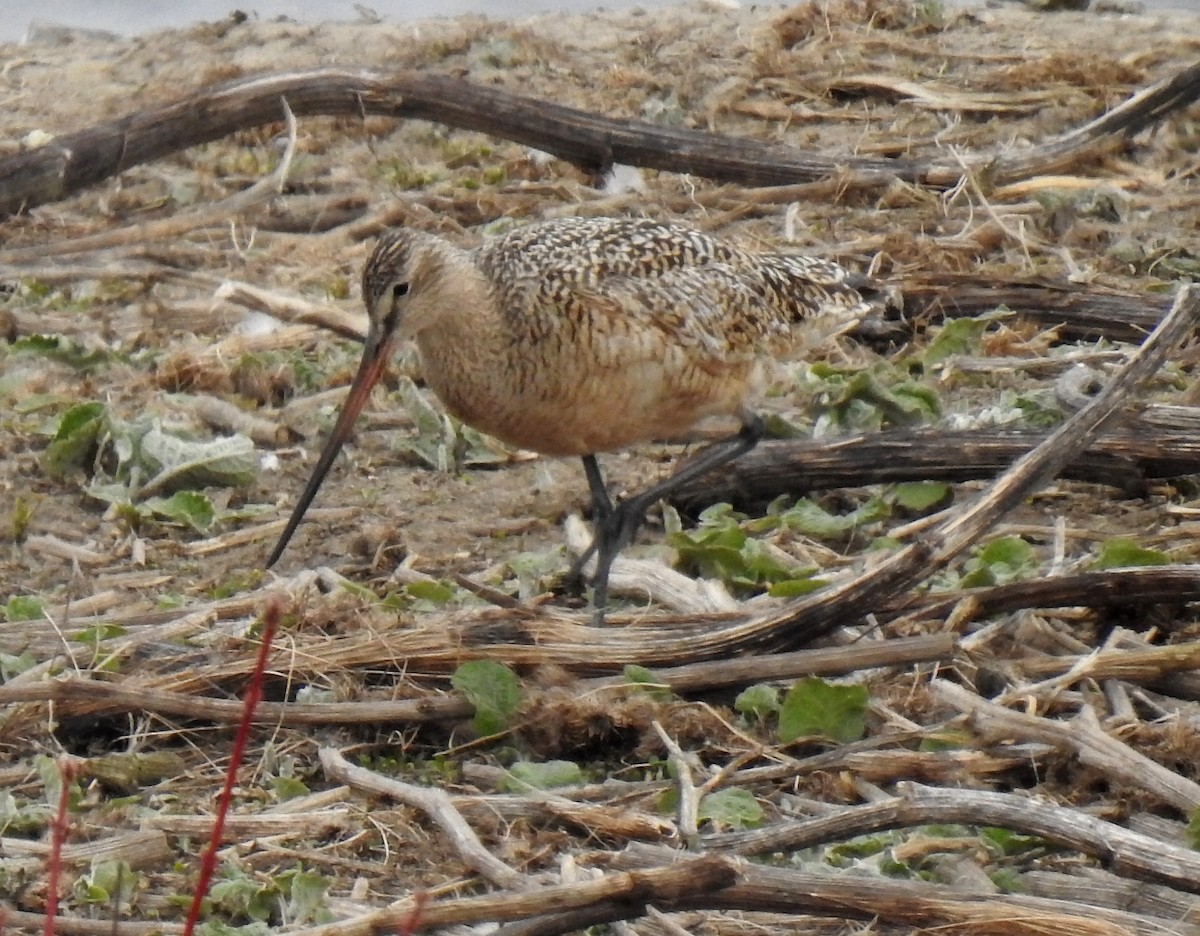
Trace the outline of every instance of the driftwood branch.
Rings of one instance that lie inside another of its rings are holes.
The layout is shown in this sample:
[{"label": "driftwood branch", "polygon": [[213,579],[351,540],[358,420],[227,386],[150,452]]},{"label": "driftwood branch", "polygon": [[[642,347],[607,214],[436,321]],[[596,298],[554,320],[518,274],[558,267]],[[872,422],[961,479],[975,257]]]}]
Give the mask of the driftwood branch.
[{"label": "driftwood branch", "polygon": [[1118,739],[1104,732],[1091,709],[1085,706],[1079,715],[1070,723],[1014,711],[985,699],[964,687],[940,679],[932,681],[931,688],[936,698],[968,716],[974,729],[985,736],[1045,742],[1071,751],[1083,762],[1099,769],[1105,775],[1121,781],[1134,788],[1146,790],[1188,815],[1200,805],[1200,784],[1162,766]]},{"label": "driftwood branch", "polygon": [[1188,285],[1179,289],[1171,312],[1131,357],[1128,363],[1089,404],[1080,410],[997,479],[979,499],[964,510],[959,511],[926,538],[903,549],[850,580],[809,597],[795,601],[782,613],[764,616],[746,627],[755,632],[755,640],[774,646],[801,644],[829,632],[846,620],[858,618],[901,590],[921,581],[959,555],[999,518],[1035,489],[1054,477],[1098,436],[1105,423],[1127,403],[1129,396],[1156,372],[1170,353],[1195,326],[1200,310],[1200,291]]},{"label": "driftwood branch", "polygon": [[1152,330],[1171,306],[1171,297],[1067,282],[1062,280],[984,278],[977,272],[962,274],[918,272],[904,278],[903,288],[905,317],[921,322],[935,322],[950,318],[970,317],[992,313],[1003,306],[1046,327],[1057,327],[1063,338],[1084,341],[1106,338],[1115,341],[1139,341]]},{"label": "driftwood branch", "polygon": [[[870,433],[838,438],[776,440],[765,442],[733,464],[673,492],[672,503],[688,512],[724,501],[743,507],[766,504],[782,494],[797,496],[809,491],[916,480],[958,482],[991,478],[1044,440],[1048,434],[1034,430],[950,430],[923,428]],[[1121,428],[1107,432],[1063,467],[1059,476],[1070,480],[1111,485],[1123,491],[1136,492],[1152,479],[1179,477],[1200,472],[1200,442],[1194,432],[1163,430],[1140,426],[1135,429]]]},{"label": "driftwood branch", "polygon": [[[843,675],[866,668],[949,661],[957,649],[952,635],[938,635],[870,642],[850,647],[814,649],[742,660],[711,661],[657,670],[654,677],[673,692],[688,693],[717,688],[738,687],[768,678],[785,679],[808,675]],[[203,697],[193,692],[166,689],[65,676],[54,679],[0,687],[0,705],[53,700],[60,718],[95,718],[136,711],[236,724],[243,709],[241,701]],[[412,725],[469,718],[474,708],[463,697],[442,695],[434,698],[382,701],[302,703],[262,702],[255,712],[261,723],[295,726],[316,725]],[[602,677],[581,681],[576,688],[581,694],[628,685],[624,677]],[[544,663],[561,663],[585,653],[585,644],[563,656],[561,642],[557,650],[547,646],[540,660]],[[405,655],[414,667],[439,668],[431,654],[413,650]],[[461,654],[454,650],[445,653],[441,669],[455,667]],[[392,652],[383,646],[383,658]]]},{"label": "driftwood branch", "polygon": [[[1077,936],[1128,936],[1129,932],[1149,935],[1162,932],[1162,920],[1137,914],[1090,907],[1082,917],[1079,905],[1052,899],[948,889],[924,882],[889,880],[885,878],[744,864],[737,883],[712,895],[707,907],[872,920],[880,923],[961,932],[1003,933],[1007,936],[1045,936],[1050,933]],[[561,913],[541,921],[530,921],[530,927],[504,927],[505,936],[545,936],[572,931],[588,924],[584,917]],[[638,845],[613,857],[616,867],[655,867],[670,859],[670,852],[663,847]],[[610,905],[608,919],[628,919],[632,914]],[[1190,926],[1178,932],[1194,936],[1198,929]],[[669,912],[679,907],[661,902],[658,907]]]},{"label": "driftwood branch", "polygon": [[1085,156],[1105,150],[1200,97],[1200,63],[1143,90],[1101,118],[1035,148],[975,154],[965,159],[891,159],[814,153],[787,146],[687,129],[666,128],[642,121],[610,118],[441,74],[320,69],[264,75],[198,91],[172,103],[142,111],[56,138],[42,147],[0,160],[0,217],[61,199],[135,166],[186,148],[282,119],[282,100],[298,115],[377,115],[433,121],[529,145],[591,170],[603,170],[616,162],[752,185],[774,185],[848,174],[864,185],[885,184],[895,179],[941,188],[955,186],[965,171],[985,170],[997,184],[1039,173],[1057,171]]},{"label": "driftwood branch", "polygon": [[928,619],[944,617],[964,600],[972,601],[976,620],[1022,609],[1080,607],[1096,608],[1117,607],[1144,607],[1160,603],[1176,605],[1200,601],[1200,565],[1173,565],[1091,572],[1014,582],[985,588],[907,597],[895,605],[879,609],[876,617],[887,621],[899,614]]},{"label": "driftwood branch", "polygon": [[[875,803],[845,808],[817,818],[775,824],[766,829],[705,835],[700,839],[703,850],[746,856],[795,851],[900,827],[958,823],[1001,827],[1024,834],[1044,837],[1060,845],[1100,859],[1120,873],[1200,894],[1200,856],[1193,850],[1134,832],[1077,810],[1015,794],[987,791],[942,789],[905,782],[903,795]],[[1074,729],[1053,723],[1067,734]]]}]

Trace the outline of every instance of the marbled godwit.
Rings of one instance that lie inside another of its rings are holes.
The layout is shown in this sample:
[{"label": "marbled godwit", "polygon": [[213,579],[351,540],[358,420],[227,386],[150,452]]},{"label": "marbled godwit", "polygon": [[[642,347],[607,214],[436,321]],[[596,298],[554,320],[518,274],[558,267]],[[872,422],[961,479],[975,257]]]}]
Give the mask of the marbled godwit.
[{"label": "marbled godwit", "polygon": [[[594,553],[593,598],[597,622],[604,616],[609,571],[616,554],[634,538],[648,508],[677,487],[753,449],[764,431],[761,419],[747,407],[772,357],[796,348],[800,323],[821,314],[851,321],[869,307],[842,267],[819,259],[781,253],[753,253],[691,229],[647,220],[571,218],[527,225],[466,252],[436,236],[405,228],[383,234],[363,271],[362,286],[370,323],[362,359],[336,424],[267,564],[275,564],[315,495],[398,340],[412,337],[419,349],[426,381],[449,411],[464,422],[511,445],[554,456],[581,455],[592,499],[595,536],[589,551],[575,562],[569,575],[576,580]],[[741,431],[713,444],[669,478],[615,505],[609,497],[595,454],[683,433],[706,417],[737,416]]]}]

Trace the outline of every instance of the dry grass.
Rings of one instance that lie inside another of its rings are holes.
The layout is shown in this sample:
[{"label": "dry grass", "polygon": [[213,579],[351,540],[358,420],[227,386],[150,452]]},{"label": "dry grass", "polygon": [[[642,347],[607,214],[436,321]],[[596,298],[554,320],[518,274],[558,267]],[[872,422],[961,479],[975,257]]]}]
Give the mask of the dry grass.
[{"label": "dry grass", "polygon": [[[0,223],[0,337],[65,336],[69,350],[40,355],[1,346],[0,600],[37,599],[42,615],[0,625],[4,829],[0,879],[9,929],[34,928],[46,904],[47,816],[38,758],[74,753],[85,770],[64,856],[61,932],[173,930],[180,922],[240,708],[236,698],[256,653],[255,622],[269,596],[285,592],[290,607],[272,657],[266,702],[220,855],[231,893],[262,895],[271,929],[349,933],[406,926],[416,892],[428,896],[416,926],[523,919],[575,910],[541,932],[633,917],[642,932],[916,932],[1193,932],[1197,873],[1185,825],[1199,801],[1194,665],[1197,622],[1189,597],[1102,608],[1032,608],[986,617],[966,597],[950,612],[880,606],[870,639],[809,655],[764,654],[670,668],[659,648],[725,599],[655,578],[656,605],[631,604],[628,625],[591,633],[579,608],[541,588],[561,563],[562,517],[584,504],[578,468],[500,452],[496,466],[440,474],[395,453],[421,415],[380,400],[275,577],[260,569],[357,352],[326,331],[355,332],[358,271],[381,224],[413,223],[471,243],[493,222],[575,213],[674,217],[751,242],[783,242],[898,281],[914,271],[1073,280],[1140,292],[1167,292],[1200,269],[1199,132],[1194,107],[1072,173],[995,188],[982,173],[946,194],[900,184],[871,192],[843,181],[755,190],[645,171],[637,191],[620,191],[513,144],[418,122],[302,120],[285,193],[233,214],[218,208],[276,168],[278,127],[252,131],[137,168],[70,199]],[[580,107],[847,154],[977,153],[1040,142],[1080,124],[1196,58],[1195,20],[993,10],[965,13],[872,0],[764,12],[707,8],[499,24],[474,17],[408,26],[224,24],[108,45],[8,49],[1,128],[9,150],[33,131],[61,133],[251,71],[333,63],[438,69]],[[56,480],[43,468],[48,429],[69,405],[91,399],[125,422],[146,416],[201,440],[240,430],[280,461],[244,486],[210,491],[225,519],[204,533],[87,497],[82,473]],[[962,367],[919,365],[938,327],[912,329],[908,346],[874,350],[842,341],[821,352],[829,368],[872,375],[889,390],[908,380],[940,399],[945,424],[1054,400],[1056,354],[1111,364],[1111,344],[1062,347],[1057,332],[1006,319],[991,326]],[[1027,577],[1084,570],[1108,540],[1124,536],[1181,564],[1195,561],[1195,481],[1179,476],[1131,492],[1067,481],[1044,487],[991,532],[1028,543]],[[810,672],[866,686],[870,700],[863,740],[779,742],[774,723],[735,711],[734,693],[767,677],[785,685]],[[782,529],[763,536],[769,553],[837,576],[869,559],[875,536],[920,540],[925,517],[902,512],[828,539]],[[483,657],[514,666],[524,691],[519,715],[496,737],[480,737],[449,677],[462,662]],[[804,425],[829,408],[832,392],[800,367],[788,372],[766,406]],[[724,789],[747,790],[763,813],[763,830],[737,831],[678,809]],[[582,782],[554,793],[510,790],[500,766],[558,759],[581,765]],[[617,485],[633,488],[665,471],[679,449],[662,446],[607,460]],[[1194,404],[1194,349],[1181,350],[1141,398]],[[233,334],[249,308],[267,307],[292,324],[272,333]],[[127,900],[101,895],[105,862],[125,861]],[[667,864],[688,838],[720,855],[677,870]],[[642,660],[673,693],[630,684],[622,666]],[[879,490],[843,489],[819,500],[843,514]],[[111,241],[89,252],[58,256],[52,246],[93,234]],[[458,575],[474,588],[438,606],[429,589]],[[632,552],[662,572],[661,535]],[[212,917],[244,925],[231,895]],[[953,586],[968,569],[961,560],[935,586]],[[953,493],[960,506],[979,486],[960,484]],[[1004,824],[1028,840],[979,831]],[[312,907],[296,894],[326,885]]]}]

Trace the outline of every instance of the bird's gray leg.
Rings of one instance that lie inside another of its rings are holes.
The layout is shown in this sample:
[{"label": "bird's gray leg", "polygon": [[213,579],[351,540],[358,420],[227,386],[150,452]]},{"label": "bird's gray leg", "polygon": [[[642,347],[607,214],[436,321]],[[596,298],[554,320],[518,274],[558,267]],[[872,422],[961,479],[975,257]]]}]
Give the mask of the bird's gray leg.
[{"label": "bird's gray leg", "polygon": [[680,470],[643,492],[610,507],[610,512],[603,522],[596,522],[593,542],[579,566],[594,552],[598,556],[593,580],[594,624],[602,625],[607,601],[608,579],[612,564],[620,550],[631,542],[644,520],[646,512],[651,506],[686,484],[732,461],[753,449],[765,434],[765,425],[761,417],[751,411],[744,409],[738,412],[743,425],[737,434],[708,446]]},{"label": "bird's gray leg", "polygon": [[577,588],[582,594],[583,578],[583,567],[597,551],[600,531],[610,524],[614,508],[595,454],[581,456],[592,499],[592,511],[594,532],[592,542],[572,564],[564,579],[566,585],[573,590]]}]

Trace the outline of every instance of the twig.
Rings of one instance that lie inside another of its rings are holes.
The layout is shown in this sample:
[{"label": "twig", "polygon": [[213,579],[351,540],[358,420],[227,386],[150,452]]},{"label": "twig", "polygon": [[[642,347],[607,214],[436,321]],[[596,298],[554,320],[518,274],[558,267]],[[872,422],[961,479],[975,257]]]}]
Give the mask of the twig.
[{"label": "twig", "polygon": [[1120,873],[1163,884],[1192,893],[1200,893],[1200,855],[1193,850],[1141,834],[1087,814],[1084,810],[1059,806],[1047,800],[1018,794],[975,790],[938,788],[905,781],[898,786],[903,794],[877,803],[837,810],[827,816],[777,824],[765,829],[702,835],[700,843],[705,850],[749,856],[806,849],[890,829],[946,823],[1001,827],[1026,835],[1043,837],[1061,846],[1098,858]]},{"label": "twig", "polygon": [[[869,875],[849,875],[823,871],[807,871],[739,863],[739,882],[721,890],[686,901],[654,901],[657,908],[668,912],[703,907],[728,910],[831,916],[955,932],[1003,933],[1008,936],[1146,936],[1163,932],[1163,920],[1124,912],[1089,907],[1085,918],[1077,904],[1043,898],[972,893],[918,881],[902,882]],[[502,936],[556,936],[597,924],[639,916],[641,909],[610,901],[569,909],[501,929]],[[636,845],[610,857],[616,867],[658,867],[678,855],[660,847]],[[1196,936],[1195,928],[1189,928],[1188,936]]]},{"label": "twig", "polygon": [[[538,148],[592,171],[620,163],[757,185],[813,181],[835,176],[872,185],[891,178],[943,188],[958,184],[963,171],[956,161],[875,158],[807,152],[790,147],[631,120],[618,120],[448,76],[418,72],[318,69],[255,76],[195,92],[180,101],[62,136],[37,149],[0,160],[0,216],[64,197],[142,162],[279,119],[278,101],[285,97],[299,114],[360,116],[372,114],[437,121],[458,128],[476,130]],[[1195,99],[1200,92],[1200,65],[1192,65],[1144,90],[1099,119],[1038,147],[975,154],[968,163],[977,168],[986,167],[997,184],[1062,169],[1127,137]]]},{"label": "twig", "polygon": [[[768,440],[731,466],[714,473],[702,483],[692,483],[673,494],[672,504],[692,514],[714,503],[725,501],[739,507],[766,504],[780,495],[802,496],[805,492],[916,480],[957,482],[992,478],[1047,437],[1043,431],[1021,429],[954,430],[942,428],[921,428],[857,434],[839,438]],[[1107,431],[1061,469],[1059,478],[1109,485],[1125,492],[1137,491],[1154,479],[1178,477],[1200,472],[1200,439],[1189,423],[1196,413],[1192,407],[1184,414],[1157,405],[1144,409],[1135,427],[1118,427]],[[1160,429],[1146,424],[1172,415],[1173,423]]]},{"label": "twig", "polygon": [[859,617],[889,595],[922,580],[951,561],[1030,492],[1053,477],[1097,436],[1107,420],[1122,408],[1128,397],[1157,371],[1171,351],[1190,333],[1200,313],[1200,289],[1187,283],[1179,288],[1172,309],[1107,386],[1089,403],[992,483],[981,497],[930,534],[925,541],[907,546],[850,580],[793,603],[784,612],[760,618],[752,625],[760,640],[777,644],[809,641],[840,626],[845,620]]},{"label": "twig", "polygon": [[1047,742],[1061,748],[1074,751],[1081,762],[1100,768],[1107,775],[1137,788],[1146,790],[1189,815],[1200,805],[1200,785],[1158,764],[1103,731],[1090,707],[1085,706],[1078,717],[1069,724],[1012,711],[988,701],[963,687],[938,679],[931,683],[931,691],[943,702],[968,715],[977,730],[987,735]]},{"label": "twig", "polygon": [[[770,679],[787,679],[805,675],[841,675],[867,668],[949,660],[955,655],[956,639],[948,633],[859,643],[851,647],[827,648],[763,656],[746,660],[712,661],[656,670],[654,677],[678,694],[734,686]],[[245,710],[240,702],[198,695],[200,688],[209,686],[210,674],[199,673],[192,692],[137,685],[133,679],[120,683],[65,676],[52,680],[25,680],[15,685],[0,686],[0,706],[28,702],[55,702],[60,716],[91,717],[126,711],[150,712],[236,724]],[[474,709],[463,697],[433,694],[418,699],[319,703],[260,703],[256,711],[260,722],[288,726],[418,724],[468,718]],[[315,657],[316,666],[361,666],[393,659],[394,651],[374,633],[347,641],[370,643],[371,655],[338,660]],[[444,655],[444,669],[453,668],[461,658],[461,647],[446,646],[443,622],[434,619],[429,630],[437,635],[438,647],[411,654],[413,659],[433,667],[433,657]],[[591,628],[580,628],[579,644],[564,655],[563,648],[546,647],[539,661],[566,664],[577,658],[584,659]],[[584,693],[624,688],[629,684],[623,675],[581,681],[577,691]],[[216,620],[216,614],[201,609],[181,620],[187,634]],[[143,639],[127,638],[118,646],[123,654],[143,643]],[[225,679],[241,674],[240,666],[223,674]],[[492,655],[499,659],[504,659],[503,644]],[[172,627],[162,633],[175,634]]]},{"label": "twig", "polygon": [[373,793],[383,795],[422,811],[447,835],[453,848],[466,865],[497,886],[505,888],[525,888],[530,883],[525,877],[488,852],[453,804],[448,794],[439,789],[418,787],[351,764],[334,748],[320,748],[319,758],[327,778]]},{"label": "twig", "polygon": [[[182,936],[183,925],[157,920],[142,922],[62,916],[55,921],[56,936]],[[36,930],[45,926],[45,915],[21,911],[8,906],[0,906],[0,923],[4,923],[4,932]]]},{"label": "twig", "polygon": [[225,432],[240,433],[254,441],[256,445],[268,448],[277,448],[290,442],[290,434],[287,428],[267,418],[248,412],[221,398],[203,394],[190,396],[185,398],[197,417],[212,427]]},{"label": "twig", "polygon": [[698,814],[699,796],[691,772],[691,759],[666,731],[656,718],[651,723],[660,740],[667,749],[669,761],[675,768],[675,778],[679,796],[678,821],[680,832],[686,842],[692,842],[698,834]]},{"label": "twig", "polygon": [[230,216],[238,214],[276,195],[281,191],[289,173],[296,148],[297,130],[295,117],[284,98],[279,98],[287,130],[287,144],[276,171],[248,188],[215,204],[203,206],[195,210],[132,226],[52,243],[0,252],[0,264],[24,262],[139,243],[167,242],[185,232],[208,225],[227,222]]},{"label": "twig", "polygon": [[[1200,565],[1191,564],[1117,569],[1010,583],[991,587],[928,595],[906,596],[897,604],[877,610],[876,615],[886,622],[896,621],[898,613],[909,619],[937,618],[949,614],[961,601],[970,600],[975,604],[974,617],[982,618],[1029,608],[1089,607],[1094,608],[1144,606],[1157,603],[1179,604],[1200,601]],[[1163,651],[1157,670],[1163,672],[1177,668],[1168,661],[1175,655],[1189,652],[1170,646],[1155,649]],[[1052,660],[1028,663],[1036,673],[1052,670],[1058,665]],[[1125,678],[1139,678],[1138,674],[1132,673]],[[1114,666],[1120,668],[1122,664],[1114,660]]]},{"label": "twig", "polygon": [[224,281],[214,293],[214,300],[238,304],[253,310],[263,312],[287,323],[317,326],[349,340],[362,342],[366,333],[365,316],[358,314],[351,314],[331,305],[314,303],[296,296],[285,295],[246,283],[235,281]]}]

